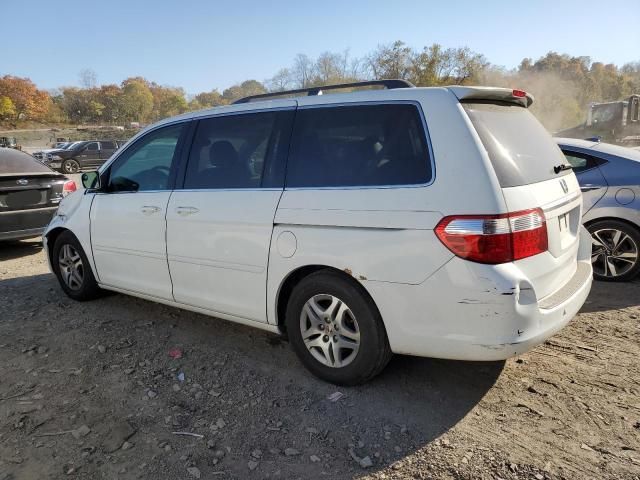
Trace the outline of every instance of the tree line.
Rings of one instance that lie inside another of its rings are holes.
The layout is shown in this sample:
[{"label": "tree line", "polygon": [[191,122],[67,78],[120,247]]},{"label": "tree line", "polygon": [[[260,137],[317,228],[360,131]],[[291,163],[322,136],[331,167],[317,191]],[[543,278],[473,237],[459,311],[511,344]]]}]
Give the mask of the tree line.
[{"label": "tree line", "polygon": [[131,122],[147,123],[184,112],[228,104],[244,96],[284,90],[363,80],[396,78],[408,80],[417,86],[466,85],[489,85],[525,89],[536,97],[533,110],[549,130],[572,126],[584,120],[587,105],[591,102],[619,100],[633,93],[640,93],[640,61],[620,66],[597,62],[586,56],[574,56],[551,52],[536,60],[524,58],[518,67],[510,70],[491,64],[484,56],[466,47],[448,48],[435,44],[416,50],[399,40],[390,44],[379,46],[369,54],[359,58],[352,58],[348,52],[324,52],[315,59],[303,54],[297,55],[289,67],[283,68],[264,81],[247,80],[223,90],[214,89],[189,96],[182,88],[161,85],[141,77],[129,77],[119,84],[97,85],[96,76],[90,69],[80,72],[80,87],[62,87],[49,92],[41,90],[29,79],[6,75],[0,78],[0,123],[16,126],[25,121],[59,124],[106,124],[121,125]]}]

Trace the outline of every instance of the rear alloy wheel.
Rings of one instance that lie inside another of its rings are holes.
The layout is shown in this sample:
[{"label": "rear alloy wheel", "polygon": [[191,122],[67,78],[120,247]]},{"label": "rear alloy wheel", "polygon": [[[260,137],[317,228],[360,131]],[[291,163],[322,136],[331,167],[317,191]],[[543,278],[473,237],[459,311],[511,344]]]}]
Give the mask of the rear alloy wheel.
[{"label": "rear alloy wheel", "polygon": [[96,281],[87,258],[77,238],[69,231],[65,231],[58,236],[53,247],[51,262],[54,271],[62,288],[69,297],[79,301],[91,300],[100,296],[102,292]]},{"label": "rear alloy wheel", "polygon": [[326,366],[336,368],[347,366],[356,358],[360,345],[360,335],[358,323],[351,309],[340,298],[326,294],[318,294],[309,299],[305,304],[300,317],[300,329],[303,340],[307,349],[317,361]]},{"label": "rear alloy wheel", "polygon": [[76,160],[72,159],[68,159],[63,162],[62,167],[63,172],[69,174],[74,174],[79,172],[80,170],[80,166],[78,162]]},{"label": "rear alloy wheel", "polygon": [[597,280],[612,281],[627,281],[633,279],[640,270],[640,232],[626,223],[614,220],[605,220],[591,223],[588,228],[593,240],[591,260],[594,272],[594,276]]},{"label": "rear alloy wheel", "polygon": [[386,366],[392,355],[381,316],[372,300],[360,284],[340,273],[329,270],[322,270],[305,277],[294,289],[289,300],[286,312],[286,328],[292,347],[306,368],[319,378],[332,383],[342,385],[354,385],[363,383],[374,377]]}]

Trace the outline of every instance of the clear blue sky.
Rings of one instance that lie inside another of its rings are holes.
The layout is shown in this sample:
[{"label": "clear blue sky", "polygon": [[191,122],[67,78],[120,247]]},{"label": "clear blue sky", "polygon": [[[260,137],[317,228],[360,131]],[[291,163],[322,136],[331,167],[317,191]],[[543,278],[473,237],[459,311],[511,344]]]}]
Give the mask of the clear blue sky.
[{"label": "clear blue sky", "polygon": [[264,0],[209,1],[205,0],[99,0],[2,0],[2,12],[0,73],[29,77],[41,88],[48,89],[65,85],[78,85],[78,71],[88,67],[96,72],[99,83],[119,83],[126,77],[140,75],[164,85],[180,86],[190,93],[224,88],[250,77],[262,81],[271,76],[280,68],[289,66],[297,52],[314,57],[324,51],[342,51],[348,47],[352,56],[362,56],[380,45],[399,39],[416,48],[436,42],[448,47],[466,46],[485,55],[490,62],[510,68],[517,66],[523,57],[537,58],[552,50],[573,55],[589,55],[594,60],[621,65],[627,62],[640,60],[640,0],[622,0],[603,2],[570,0],[542,1],[451,1],[401,0],[397,1],[327,0],[319,2]]}]

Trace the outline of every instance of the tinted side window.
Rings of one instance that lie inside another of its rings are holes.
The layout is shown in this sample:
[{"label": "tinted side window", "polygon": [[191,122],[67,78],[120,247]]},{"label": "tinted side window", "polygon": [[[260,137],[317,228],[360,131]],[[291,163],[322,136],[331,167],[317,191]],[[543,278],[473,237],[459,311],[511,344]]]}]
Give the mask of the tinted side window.
[{"label": "tinted side window", "polygon": [[327,187],[405,185],[427,183],[432,177],[430,157],[425,133],[417,106],[406,104],[383,104],[376,105],[341,106],[299,109],[296,117],[287,171],[287,187]]},{"label": "tinted side window", "polygon": [[185,179],[184,188],[189,189],[257,188],[275,186],[276,166],[269,160],[284,155],[288,146],[288,130],[282,127],[283,119],[290,119],[294,112],[290,111],[281,112],[272,111],[268,112],[227,115],[200,120],[191,148]]},{"label": "tinted side window", "polygon": [[115,142],[111,141],[105,141],[101,142],[101,148],[104,149],[108,150],[111,149],[115,149],[116,147]]},{"label": "tinted side window", "polygon": [[169,188],[169,181],[171,168],[176,152],[176,147],[183,129],[185,125],[180,124],[157,129],[145,135],[128,148],[118,157],[110,168],[108,191],[136,191],[165,190]]},{"label": "tinted side window", "polygon": [[97,151],[98,149],[98,145],[96,142],[92,142],[92,143],[87,144],[85,148],[89,151]]},{"label": "tinted side window", "polygon": [[564,154],[568,162],[573,168],[574,173],[579,173],[588,170],[597,166],[598,162],[592,157],[569,151],[563,151]]}]

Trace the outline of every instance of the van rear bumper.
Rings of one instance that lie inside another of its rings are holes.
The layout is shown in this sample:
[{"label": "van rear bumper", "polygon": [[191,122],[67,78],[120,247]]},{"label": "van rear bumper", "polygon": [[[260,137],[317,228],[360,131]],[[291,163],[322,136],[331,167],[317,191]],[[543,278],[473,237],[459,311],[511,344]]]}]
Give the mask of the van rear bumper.
[{"label": "van rear bumper", "polygon": [[492,266],[477,264],[455,257],[421,285],[382,284],[370,281],[366,285],[379,308],[386,327],[392,351],[401,354],[460,360],[483,361],[503,360],[523,353],[542,343],[569,323],[585,302],[592,286],[592,269],[590,259],[591,241],[586,229],[580,237],[581,243],[574,273],[560,288],[543,298],[538,298],[530,283],[515,263]]},{"label": "van rear bumper", "polygon": [[[563,328],[574,318],[588,297],[592,284],[593,274],[590,262],[578,262],[578,269],[570,281],[561,290],[548,297],[553,297],[557,295],[563,296],[562,301],[551,306],[547,299],[541,299],[538,303],[538,310],[531,315],[528,320],[537,326],[512,337],[510,343],[500,343],[478,344],[471,345],[473,351],[469,353],[469,360],[503,360],[526,352],[543,342]],[[567,290],[571,291],[571,295],[566,295]],[[547,305],[551,308],[542,308]]]}]

